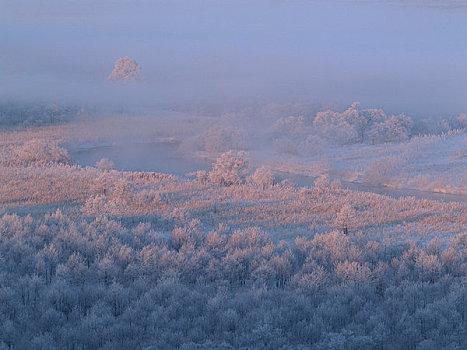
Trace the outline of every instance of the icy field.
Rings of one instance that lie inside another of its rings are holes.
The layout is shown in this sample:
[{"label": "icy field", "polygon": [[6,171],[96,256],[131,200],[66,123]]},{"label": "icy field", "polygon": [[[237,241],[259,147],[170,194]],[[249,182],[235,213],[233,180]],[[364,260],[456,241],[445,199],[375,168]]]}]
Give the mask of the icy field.
[{"label": "icy field", "polygon": [[[304,158],[293,157],[276,164],[278,170],[300,175],[318,176],[326,174],[346,182],[352,182],[354,187],[364,189],[369,191],[379,185],[393,189],[407,190],[407,194],[412,190],[458,195],[459,199],[466,199],[467,193],[467,135],[463,133],[456,133],[448,135],[415,137],[409,141],[395,144],[373,145],[356,145],[348,147],[331,148],[316,156]],[[412,192],[415,196],[417,191]]]}]

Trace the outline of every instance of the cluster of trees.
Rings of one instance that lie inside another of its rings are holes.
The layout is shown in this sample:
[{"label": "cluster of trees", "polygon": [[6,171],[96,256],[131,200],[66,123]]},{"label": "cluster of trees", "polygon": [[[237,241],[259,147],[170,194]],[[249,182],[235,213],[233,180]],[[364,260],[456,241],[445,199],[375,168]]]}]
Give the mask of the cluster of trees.
[{"label": "cluster of trees", "polygon": [[175,228],[167,235],[145,222],[131,228],[122,226],[121,222],[101,215],[90,220],[71,217],[58,212],[37,218],[7,214],[0,217],[0,274],[0,349],[140,349],[155,348],[208,349],[271,349],[464,349],[466,344],[467,292],[465,288],[467,269],[467,237],[465,233],[452,238],[443,249],[437,239],[419,247],[408,241],[391,242],[372,239],[362,234],[349,236],[337,231],[300,237],[290,241],[277,241],[256,226],[233,230],[223,225],[208,231],[199,220],[191,220]]},{"label": "cluster of trees", "polygon": [[317,112],[314,117],[292,116],[280,118],[269,128],[270,135],[277,150],[281,153],[312,155],[319,153],[325,147],[331,145],[367,144],[396,143],[403,142],[415,135],[439,135],[457,130],[465,130],[467,126],[467,118],[464,113],[456,117],[432,119],[422,119],[414,121],[409,117],[403,114],[388,117],[382,109],[360,109],[359,103],[355,102],[348,108],[342,112],[338,112],[331,110]]},{"label": "cluster of trees", "polygon": [[371,128],[368,132],[368,137],[371,143],[373,144],[389,142],[400,142],[408,140],[411,133],[413,122],[411,118],[403,114],[396,116],[392,116],[380,123],[377,123],[371,127]]},{"label": "cluster of trees", "polygon": [[269,129],[273,144],[279,153],[292,154],[316,155],[322,150],[324,140],[316,133],[312,127],[303,116],[291,116],[287,117],[279,118]]},{"label": "cluster of trees", "polygon": [[412,119],[404,115],[387,117],[381,109],[359,109],[359,103],[354,103],[341,113],[331,110],[317,112],[315,116],[310,118],[292,116],[278,119],[270,129],[274,144],[280,152],[296,154],[316,154],[327,144],[336,145],[344,145],[360,143],[372,144],[390,142],[399,142],[407,140],[412,133]]},{"label": "cluster of trees", "polygon": [[57,124],[66,122],[72,120],[81,110],[75,106],[55,104],[29,104],[10,102],[8,103],[0,103],[0,127],[27,127]]},{"label": "cluster of trees", "polygon": [[[183,137],[180,148],[184,153],[190,150],[207,152],[211,154],[221,153],[230,150],[252,150],[265,147],[269,149],[273,147],[279,154],[286,154],[312,156],[319,154],[324,148],[357,144],[365,144],[372,145],[384,143],[397,143],[409,140],[412,136],[434,134],[438,135],[455,130],[464,130],[467,126],[467,119],[463,113],[456,117],[413,120],[404,114],[388,116],[380,109],[361,109],[359,103],[355,102],[342,112],[330,109],[318,111],[316,107],[309,106],[310,110],[288,106],[289,110],[279,111],[265,109],[260,111],[239,113],[223,115],[203,122],[201,118],[197,124],[193,126],[188,134]],[[285,116],[288,111],[296,111],[301,114]]]},{"label": "cluster of trees", "polygon": [[50,163],[59,163],[66,164],[70,162],[71,158],[68,153],[67,150],[59,146],[57,142],[51,141],[47,141],[43,139],[32,139],[23,144],[20,148],[16,149],[14,153],[14,157],[18,163],[25,165],[29,165],[32,163],[44,165]]},{"label": "cluster of trees", "polygon": [[463,130],[467,129],[467,114],[461,113],[460,115],[452,117],[442,118],[424,118],[419,120],[415,120],[413,128],[415,134],[420,135],[438,135],[445,134],[451,132],[455,130]]},{"label": "cluster of trees", "polygon": [[368,141],[369,135],[376,125],[385,121],[387,117],[382,110],[376,109],[359,110],[359,103],[354,103],[342,113],[329,110],[317,113],[313,123],[317,133],[326,139],[334,142],[340,144],[362,143]]}]

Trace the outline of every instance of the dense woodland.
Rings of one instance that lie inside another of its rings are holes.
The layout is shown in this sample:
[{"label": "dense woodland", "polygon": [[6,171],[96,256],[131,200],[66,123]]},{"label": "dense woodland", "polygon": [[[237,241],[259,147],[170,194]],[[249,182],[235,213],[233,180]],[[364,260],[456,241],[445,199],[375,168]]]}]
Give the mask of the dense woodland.
[{"label": "dense woodland", "polygon": [[1,346],[6,349],[158,349],[162,348],[205,349],[217,348],[374,349],[465,349],[467,308],[466,269],[467,246],[465,233],[456,236],[442,249],[437,239],[421,246],[405,241],[393,242],[369,238],[361,234],[344,235],[336,231],[276,243],[270,235],[255,227],[231,231],[223,226],[204,233],[202,223],[195,219],[173,229],[167,237],[157,231],[157,225],[141,223],[130,229],[115,220],[103,216],[76,220],[58,212],[37,218],[5,214],[0,219],[1,241]]},{"label": "dense woodland", "polygon": [[[247,154],[234,147],[222,148],[211,169],[184,176],[157,173],[113,170],[112,161],[103,159],[91,168],[77,165],[64,147],[72,129],[60,125],[40,128],[1,132],[0,148],[0,349],[385,349],[466,349],[467,343],[467,207],[465,202],[446,202],[410,197],[397,198],[345,189],[339,181],[325,176],[318,177],[312,186],[301,187],[288,180],[281,180],[269,166],[253,167]],[[399,126],[396,130],[412,127],[405,116],[386,118],[378,110],[361,112],[377,124],[352,131],[347,142],[384,142],[374,135],[386,135],[394,142],[393,124]],[[323,130],[322,139],[329,134],[319,123],[339,124],[358,107],[354,105],[343,113],[325,112],[317,115],[311,127]],[[285,126],[304,122],[303,117],[279,119],[269,132],[274,141],[288,136],[277,132]],[[190,141],[214,150],[222,138],[212,129],[205,138],[193,137]],[[397,137],[405,140],[413,136],[398,131]],[[442,142],[446,137],[432,134],[430,138]]]}]

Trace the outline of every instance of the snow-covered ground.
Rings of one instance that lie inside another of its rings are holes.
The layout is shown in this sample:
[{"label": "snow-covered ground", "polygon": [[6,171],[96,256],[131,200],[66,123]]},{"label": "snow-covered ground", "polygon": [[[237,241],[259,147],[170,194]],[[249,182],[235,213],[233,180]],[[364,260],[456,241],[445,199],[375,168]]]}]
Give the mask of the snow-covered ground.
[{"label": "snow-covered ground", "polygon": [[281,156],[270,161],[270,165],[278,171],[298,175],[304,175],[315,177],[326,174],[341,181],[364,185],[367,191],[381,186],[390,188],[410,191],[415,190],[426,192],[444,193],[460,196],[467,196],[467,133],[441,135],[433,135],[413,138],[409,141],[401,143],[389,143],[378,145],[356,145],[328,148],[313,157]]}]

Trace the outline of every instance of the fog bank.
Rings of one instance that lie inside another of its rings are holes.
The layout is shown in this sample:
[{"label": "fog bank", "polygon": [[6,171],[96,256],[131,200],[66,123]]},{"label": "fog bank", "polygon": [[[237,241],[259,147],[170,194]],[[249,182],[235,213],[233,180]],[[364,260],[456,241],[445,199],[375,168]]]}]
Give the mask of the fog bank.
[{"label": "fog bank", "polygon": [[[364,107],[378,106],[391,113],[406,113],[412,116],[446,114],[455,115],[467,110],[467,47],[457,44],[467,38],[467,12],[462,2],[336,1],[214,1],[111,1],[44,1],[39,3],[24,0],[4,4],[0,18],[0,63],[0,95],[2,100],[44,100],[99,105],[113,105],[128,108],[201,108],[222,106],[225,110],[261,103],[286,102],[307,99],[345,105],[359,100]],[[106,81],[116,60],[127,55],[134,58],[142,68],[144,81],[123,86]]]}]

